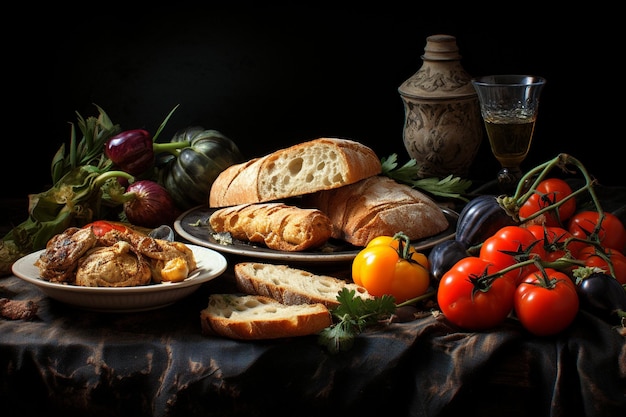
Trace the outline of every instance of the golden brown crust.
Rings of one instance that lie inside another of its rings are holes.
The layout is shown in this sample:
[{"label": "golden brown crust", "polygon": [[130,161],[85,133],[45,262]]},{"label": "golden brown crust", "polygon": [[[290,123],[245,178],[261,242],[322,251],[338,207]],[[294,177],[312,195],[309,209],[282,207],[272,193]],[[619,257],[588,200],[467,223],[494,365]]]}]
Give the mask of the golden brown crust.
[{"label": "golden brown crust", "polygon": [[303,336],[315,334],[332,324],[332,317],[330,311],[322,304],[284,305],[269,297],[253,295],[211,294],[209,298],[208,306],[200,312],[201,327],[202,335],[219,335],[225,337],[242,340],[249,340],[272,339]]},{"label": "golden brown crust", "polygon": [[380,160],[372,149],[356,141],[340,138],[319,138],[276,151],[270,154],[227,168],[213,182],[209,196],[209,207],[223,207],[248,203],[255,203],[271,201],[303,195],[308,193],[340,187],[380,173],[382,168]]},{"label": "golden brown crust", "polygon": [[229,232],[233,238],[256,243],[262,243],[271,249],[294,252],[313,248],[323,245],[329,238],[332,231],[332,224],[327,215],[316,209],[307,209],[280,203],[261,203],[257,204],[246,204],[223,208],[215,211],[209,218],[209,223],[215,232]]},{"label": "golden brown crust", "polygon": [[209,197],[209,207],[222,207],[250,203],[261,202],[261,197],[259,194],[258,189],[254,184],[259,174],[262,162],[259,158],[255,158],[246,162],[230,166],[220,173],[211,186]]},{"label": "golden brown crust", "polygon": [[393,236],[396,232],[403,232],[412,240],[422,239],[444,231],[450,225],[442,209],[431,199],[419,191],[385,176],[373,176],[350,185],[335,189],[321,191],[304,197],[304,204],[317,208],[327,214],[333,223],[332,237],[344,240],[356,246],[366,246],[369,241],[375,237],[383,235]]}]

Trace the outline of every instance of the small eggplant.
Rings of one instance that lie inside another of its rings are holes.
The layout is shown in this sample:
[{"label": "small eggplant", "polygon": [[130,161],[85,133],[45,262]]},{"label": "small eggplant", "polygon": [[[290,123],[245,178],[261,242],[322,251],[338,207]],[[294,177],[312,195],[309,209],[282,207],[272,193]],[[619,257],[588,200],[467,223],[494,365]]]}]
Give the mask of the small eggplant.
[{"label": "small eggplant", "polygon": [[481,195],[469,201],[463,208],[459,215],[457,222],[456,234],[455,239],[463,244],[468,248],[481,244],[501,228],[507,226],[515,225],[518,223],[506,211],[500,204],[496,195]]},{"label": "small eggplant", "polygon": [[580,280],[577,284],[577,291],[580,303],[580,308],[612,324],[618,324],[623,316],[626,312],[626,289],[615,278],[608,274],[603,272],[593,272],[587,277]]},{"label": "small eggplant", "polygon": [[470,256],[465,245],[461,242],[456,240],[447,240],[435,245],[431,250],[428,256],[428,259],[432,276],[435,282],[438,283],[446,272],[448,272],[459,260]]},{"label": "small eggplant", "polygon": [[134,129],[121,132],[107,140],[104,151],[106,156],[118,167],[124,171],[134,176],[141,174],[153,166],[154,162],[153,139],[151,135],[146,130],[140,129]]}]

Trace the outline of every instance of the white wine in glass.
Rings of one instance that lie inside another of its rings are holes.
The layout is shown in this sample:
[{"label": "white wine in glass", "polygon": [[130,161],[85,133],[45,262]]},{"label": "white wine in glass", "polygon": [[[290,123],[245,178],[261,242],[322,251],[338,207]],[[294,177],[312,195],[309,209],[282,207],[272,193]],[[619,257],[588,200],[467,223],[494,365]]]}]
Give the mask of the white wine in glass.
[{"label": "white wine in glass", "polygon": [[497,177],[499,183],[503,189],[510,189],[518,182],[522,175],[521,164],[527,156],[533,137],[538,108],[540,94],[546,80],[541,77],[522,75],[492,75],[472,79],[472,83],[476,89],[484,122],[492,153],[502,166]]}]

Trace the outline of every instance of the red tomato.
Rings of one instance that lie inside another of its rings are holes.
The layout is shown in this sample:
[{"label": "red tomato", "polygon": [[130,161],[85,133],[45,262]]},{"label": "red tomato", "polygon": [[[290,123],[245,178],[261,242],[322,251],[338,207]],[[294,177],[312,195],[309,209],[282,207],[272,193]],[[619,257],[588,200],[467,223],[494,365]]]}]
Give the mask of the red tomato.
[{"label": "red tomato", "polygon": [[[572,194],[572,189],[566,181],[556,178],[549,178],[540,182],[536,188],[535,193],[519,208],[519,215],[522,220],[531,216],[531,215],[544,208],[557,203],[563,200],[568,196]],[[575,198],[571,198],[558,207],[558,210],[550,210],[544,213],[546,226],[562,226],[573,215],[576,210],[576,203]]]},{"label": "red tomato", "polygon": [[533,272],[526,277],[516,289],[514,297],[514,307],[515,313],[524,328],[535,335],[544,336],[556,334],[568,327],[573,321],[577,314],[579,307],[579,301],[575,284],[565,273],[546,267],[545,272],[548,279],[545,282],[540,271]]},{"label": "red tomato", "polygon": [[93,231],[96,236],[101,237],[111,230],[115,229],[122,232],[125,232],[129,230],[127,227],[115,222],[110,222],[102,220],[97,220],[82,227],[87,228],[91,227]]},{"label": "red tomato", "polygon": [[482,330],[492,328],[503,322],[513,309],[513,295],[515,291],[515,285],[512,279],[505,276],[495,279],[488,288],[484,288],[483,282],[478,277],[497,272],[496,268],[487,261],[476,257],[468,257],[460,260],[444,275],[440,281],[437,294],[438,305],[448,321],[464,329],[471,330]]},{"label": "red tomato", "polygon": [[[599,242],[603,247],[615,249],[620,252],[624,253],[626,249],[626,230],[623,224],[618,217],[608,212],[604,212],[604,218],[597,236]],[[599,213],[596,211],[582,211],[575,214],[569,221],[568,231],[578,238],[587,239],[593,232],[599,220]]]},{"label": "red tomato", "polygon": [[585,243],[573,240],[567,240],[573,237],[570,232],[560,227],[554,226],[551,227],[539,225],[531,225],[526,227],[540,242],[545,252],[544,260],[551,262],[555,261],[560,258],[566,256],[567,251],[569,251],[571,258],[577,259],[580,251],[587,246]]},{"label": "red tomato", "polygon": [[[620,284],[625,285],[626,283],[626,256],[620,252],[609,248],[604,250],[605,251],[613,266],[614,270],[614,276]],[[611,272],[607,261],[596,253],[595,247],[588,246],[581,250],[577,258],[584,261],[586,267],[597,267],[605,270],[607,274],[611,274]]]},{"label": "red tomato", "polygon": [[[478,256],[494,265],[497,271],[508,267],[520,262],[526,261],[536,256],[540,259],[545,258],[545,251],[541,243],[530,230],[524,227],[518,226],[506,226],[484,241]],[[517,283],[530,272],[537,270],[535,265],[531,264],[512,271],[511,275]]]}]

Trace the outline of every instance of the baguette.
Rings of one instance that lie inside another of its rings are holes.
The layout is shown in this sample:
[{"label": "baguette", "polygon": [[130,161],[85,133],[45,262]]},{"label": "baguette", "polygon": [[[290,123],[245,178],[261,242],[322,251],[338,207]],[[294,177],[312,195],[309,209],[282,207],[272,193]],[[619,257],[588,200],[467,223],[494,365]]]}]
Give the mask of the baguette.
[{"label": "baguette", "polygon": [[365,288],[338,278],[324,275],[317,275],[310,272],[282,265],[251,262],[242,262],[234,265],[235,278],[237,287],[241,292],[271,297],[284,304],[293,305],[308,303],[321,303],[330,308],[334,308],[340,304],[336,297],[342,289],[354,290],[356,295],[366,299],[373,298]]},{"label": "baguette", "polygon": [[449,223],[441,208],[430,197],[407,185],[398,183],[389,177],[379,175],[364,179],[356,183],[332,190],[325,190],[305,196],[302,201],[306,206],[315,207],[327,214],[333,225],[332,237],[344,240],[356,246],[366,246],[371,239],[383,235],[392,236],[398,232],[404,232],[412,241],[432,236],[449,228]]},{"label": "baguette", "polygon": [[212,184],[209,195],[209,207],[223,207],[251,203],[258,203],[294,197],[313,192],[340,187],[380,173],[382,169],[381,162],[372,149],[356,141],[339,138],[320,138],[292,146],[243,163],[232,165],[221,172]]},{"label": "baguette", "polygon": [[315,334],[332,324],[332,317],[330,311],[322,304],[285,305],[269,297],[254,295],[210,294],[208,306],[200,312],[201,327],[202,335],[218,335],[234,339],[245,340],[273,339],[308,335]]},{"label": "baguette", "polygon": [[257,204],[246,204],[218,209],[209,217],[209,224],[215,232],[229,232],[233,238],[241,240],[264,244],[269,248],[277,250],[295,252],[317,247],[322,245],[329,239],[332,232],[332,224],[328,216],[319,210],[301,208],[280,203],[261,203]]}]

